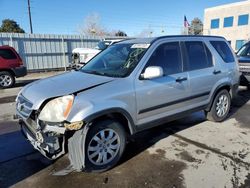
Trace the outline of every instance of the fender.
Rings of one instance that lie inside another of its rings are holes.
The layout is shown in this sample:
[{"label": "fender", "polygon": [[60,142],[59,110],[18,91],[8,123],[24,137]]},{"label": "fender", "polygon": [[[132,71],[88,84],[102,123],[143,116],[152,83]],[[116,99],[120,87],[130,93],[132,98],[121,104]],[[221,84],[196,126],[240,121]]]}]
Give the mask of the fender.
[{"label": "fender", "polygon": [[123,109],[118,107],[113,107],[115,108],[111,108],[103,110],[96,112],[95,113],[90,115],[85,118],[84,117],[84,121],[86,121],[88,123],[99,117],[101,117],[101,116],[110,114],[115,113],[119,113],[121,114],[127,119],[128,123],[128,127],[130,131],[130,133],[131,135],[135,133],[136,132],[135,127],[134,121],[133,120],[131,116],[127,111]]}]

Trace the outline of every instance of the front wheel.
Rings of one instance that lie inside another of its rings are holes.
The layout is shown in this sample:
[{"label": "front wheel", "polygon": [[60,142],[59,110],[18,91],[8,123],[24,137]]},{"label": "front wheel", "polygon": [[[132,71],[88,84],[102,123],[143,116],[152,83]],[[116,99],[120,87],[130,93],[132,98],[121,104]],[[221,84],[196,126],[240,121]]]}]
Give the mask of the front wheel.
[{"label": "front wheel", "polygon": [[209,112],[208,110],[206,113],[206,116],[208,120],[216,122],[220,122],[226,119],[227,116],[229,112],[231,104],[231,99],[230,95],[228,91],[224,89],[219,92],[218,93],[215,97],[211,108]]},{"label": "front wheel", "polygon": [[115,166],[120,159],[125,149],[126,141],[126,136],[125,131],[122,125],[118,122],[110,120],[99,122],[91,126],[93,126],[89,131],[87,135],[85,149],[86,147],[85,156],[86,159],[85,164],[85,170],[89,172],[100,172],[105,171]]}]

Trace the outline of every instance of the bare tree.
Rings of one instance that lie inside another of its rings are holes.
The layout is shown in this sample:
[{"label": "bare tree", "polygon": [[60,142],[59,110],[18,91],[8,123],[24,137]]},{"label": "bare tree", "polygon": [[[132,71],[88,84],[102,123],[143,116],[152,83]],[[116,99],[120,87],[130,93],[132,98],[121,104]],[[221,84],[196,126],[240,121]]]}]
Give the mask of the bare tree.
[{"label": "bare tree", "polygon": [[101,19],[99,15],[100,14],[95,13],[91,13],[85,17],[83,26],[80,26],[79,29],[79,33],[81,34],[97,36],[104,36],[106,33],[105,29],[101,24]]}]

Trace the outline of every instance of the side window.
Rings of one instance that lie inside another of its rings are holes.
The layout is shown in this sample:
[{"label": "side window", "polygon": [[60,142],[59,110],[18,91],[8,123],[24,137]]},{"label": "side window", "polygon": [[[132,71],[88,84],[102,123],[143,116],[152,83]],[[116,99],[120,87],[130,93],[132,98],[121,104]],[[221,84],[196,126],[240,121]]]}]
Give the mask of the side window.
[{"label": "side window", "polygon": [[16,56],[11,50],[7,49],[0,49],[0,56],[5,59],[16,59],[17,57]]},{"label": "side window", "polygon": [[234,62],[234,57],[229,47],[226,43],[227,42],[221,41],[210,41],[210,42],[212,45],[216,50],[224,61],[225,62],[227,63]]},{"label": "side window", "polygon": [[166,43],[159,45],[150,58],[146,66],[146,67],[153,66],[159,66],[163,68],[164,74],[165,75],[169,75],[177,73],[182,72],[182,68],[181,53],[179,42],[168,42],[170,43]]},{"label": "side window", "polygon": [[200,41],[192,41],[188,42],[184,42],[184,46],[186,50],[186,69],[190,71],[193,70],[201,69],[206,68],[213,66],[212,58],[212,54],[204,43]]},{"label": "side window", "polygon": [[250,43],[248,43],[246,44],[240,48],[238,52],[237,53],[238,56],[248,56],[249,58],[250,54]]}]

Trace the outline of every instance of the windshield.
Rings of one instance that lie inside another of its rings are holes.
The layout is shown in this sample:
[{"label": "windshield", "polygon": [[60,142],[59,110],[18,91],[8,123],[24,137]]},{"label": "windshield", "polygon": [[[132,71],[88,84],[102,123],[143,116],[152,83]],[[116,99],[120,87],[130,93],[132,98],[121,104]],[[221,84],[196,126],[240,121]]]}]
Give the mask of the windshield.
[{"label": "windshield", "polygon": [[131,44],[116,44],[111,46],[105,50],[100,53],[91,60],[83,67],[82,66],[81,71],[86,73],[102,75],[112,77],[124,77],[129,75],[134,69],[144,54],[146,50],[149,46],[149,44],[133,44],[129,43]]},{"label": "windshield", "polygon": [[97,45],[96,49],[101,50],[103,50],[107,48],[111,43],[111,41],[100,41]]},{"label": "windshield", "polygon": [[237,53],[237,56],[250,56],[250,43],[247,44],[241,47]]}]

